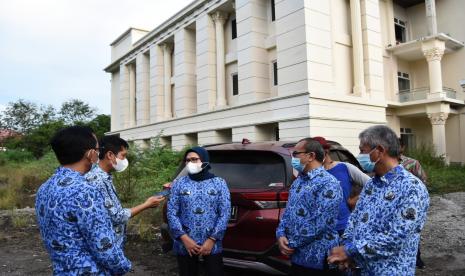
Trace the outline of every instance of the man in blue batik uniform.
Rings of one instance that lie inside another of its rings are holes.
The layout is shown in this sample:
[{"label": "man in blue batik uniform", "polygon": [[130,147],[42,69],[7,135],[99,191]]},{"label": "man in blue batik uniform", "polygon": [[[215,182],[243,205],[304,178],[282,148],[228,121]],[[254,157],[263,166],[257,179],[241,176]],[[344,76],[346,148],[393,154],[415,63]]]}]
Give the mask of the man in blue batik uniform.
[{"label": "man in blue batik uniform", "polygon": [[343,267],[359,266],[363,275],[415,275],[415,269],[416,257],[420,234],[426,219],[427,210],[429,205],[429,197],[426,187],[419,179],[408,172],[398,163],[398,159],[400,147],[395,132],[386,126],[378,125],[366,129],[359,135],[360,141],[360,154],[358,159],[363,168],[368,172],[374,172],[375,176],[365,185],[355,209],[350,218],[348,227],[344,233],[343,246],[334,248],[328,261]]},{"label": "man in blue batik uniform", "polygon": [[298,142],[292,154],[292,166],[299,172],[299,176],[292,184],[286,209],[276,232],[279,246],[282,254],[290,256],[292,265],[291,270],[291,275],[330,275],[334,272],[328,270],[326,263],[326,258],[330,249],[338,245],[338,234],[336,229],[339,207],[342,200],[342,190],[338,181],[322,167],[324,156],[324,151],[320,143],[308,138]]},{"label": "man in blue batik uniform", "polygon": [[118,246],[124,247],[126,228],[127,223],[129,219],[137,215],[141,212],[150,208],[158,206],[164,197],[159,197],[151,196],[143,203],[131,208],[123,208],[116,192],[113,182],[112,172],[122,172],[128,167],[129,163],[126,158],[129,146],[127,142],[118,136],[114,135],[108,135],[101,138],[99,142],[100,146],[99,163],[95,166],[85,176],[86,180],[93,185],[98,188],[104,199],[104,204],[110,217],[116,236]]},{"label": "man in blue batik uniform", "polygon": [[124,255],[122,249],[115,245],[115,234],[101,195],[97,189],[86,181],[83,175],[90,170],[93,163],[97,162],[99,150],[97,140],[91,129],[84,127],[75,126],[64,129],[56,133],[51,142],[52,147],[61,166],[56,171],[38,190],[35,207],[41,235],[52,262],[54,275],[123,275],[131,269],[131,263]]}]

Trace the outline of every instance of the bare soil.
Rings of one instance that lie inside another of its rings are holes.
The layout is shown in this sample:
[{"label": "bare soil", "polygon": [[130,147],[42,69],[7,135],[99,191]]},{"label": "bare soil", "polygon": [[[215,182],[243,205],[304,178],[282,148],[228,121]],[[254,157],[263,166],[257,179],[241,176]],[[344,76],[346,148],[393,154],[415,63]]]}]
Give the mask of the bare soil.
[{"label": "bare soil", "polygon": [[[424,275],[428,276],[437,275],[465,275],[465,193],[452,193],[444,195],[431,197],[431,204],[428,219],[422,234],[421,249],[423,258],[426,264],[426,269],[417,270],[417,275]],[[34,216],[34,210],[29,208],[14,211],[0,211],[0,275],[51,275],[52,271],[49,258],[42,244]],[[141,241],[131,235],[126,248],[126,254],[133,262],[134,271],[127,275],[177,275],[177,268],[175,258],[171,255],[162,253],[159,243],[161,237],[156,237],[154,242]],[[227,275],[265,275],[254,272],[232,269],[227,269]]]}]

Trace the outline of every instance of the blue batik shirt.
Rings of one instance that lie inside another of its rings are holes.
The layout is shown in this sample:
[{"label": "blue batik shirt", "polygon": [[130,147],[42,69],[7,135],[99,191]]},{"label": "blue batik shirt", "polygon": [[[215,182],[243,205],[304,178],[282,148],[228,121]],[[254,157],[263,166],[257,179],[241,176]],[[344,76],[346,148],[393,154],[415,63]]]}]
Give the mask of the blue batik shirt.
[{"label": "blue batik shirt", "polygon": [[425,222],[429,203],[429,196],[425,185],[416,177],[399,165],[394,168],[382,177],[375,177],[367,182],[361,193],[355,209],[349,220],[349,224],[344,234],[343,242],[346,252],[362,270],[362,275],[401,275],[406,276],[415,274],[416,257],[421,231]]},{"label": "blue batik shirt", "polygon": [[113,184],[112,176],[108,173],[102,170],[99,166],[94,166],[85,176],[86,179],[99,190],[102,195],[104,199],[104,204],[109,214],[115,232],[118,245],[123,246],[125,238],[126,226],[128,221],[131,216],[131,211],[127,208],[123,208],[120,202]]},{"label": "blue batik shirt", "polygon": [[340,185],[336,178],[323,169],[323,166],[310,171],[306,175],[301,174],[293,183],[289,192],[289,197],[286,209],[283,215],[275,235],[278,239],[284,236],[289,240],[289,247],[295,250],[291,257],[291,262],[295,264],[309,268],[318,269],[323,269],[326,262],[326,258],[330,249],[338,245],[338,235],[336,228],[339,206],[342,200],[342,190]]},{"label": "blue batik shirt", "polygon": [[182,235],[186,234],[201,246],[209,237],[216,239],[215,245],[212,249],[211,254],[217,254],[222,252],[222,240],[224,236],[230,216],[230,210],[231,206],[230,199],[230,192],[224,179],[216,177],[201,181],[197,181],[191,180],[187,175],[174,181],[172,185],[170,197],[168,203],[167,214],[170,232],[174,240],[173,250],[176,255],[187,255],[188,253],[180,239]]},{"label": "blue batik shirt", "polygon": [[59,167],[54,175],[41,185],[37,193],[35,208],[41,235],[52,262],[54,275],[123,275],[131,269],[131,262],[125,257],[121,247],[117,246],[114,232],[102,196],[95,186],[89,184],[79,172],[67,168]]}]

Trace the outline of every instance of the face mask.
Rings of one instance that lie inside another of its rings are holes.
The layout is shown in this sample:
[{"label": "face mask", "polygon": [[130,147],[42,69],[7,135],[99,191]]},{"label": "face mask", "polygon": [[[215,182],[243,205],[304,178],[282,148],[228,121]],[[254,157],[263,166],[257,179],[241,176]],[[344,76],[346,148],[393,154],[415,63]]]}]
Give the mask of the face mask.
[{"label": "face mask", "polygon": [[202,163],[198,163],[188,162],[186,166],[187,170],[189,174],[196,174],[202,171]]},{"label": "face mask", "polygon": [[373,150],[368,153],[364,154],[359,154],[357,157],[357,159],[361,166],[363,170],[364,170],[368,173],[369,173],[373,172],[377,161],[375,162],[371,161],[370,155],[376,148],[373,149]]},{"label": "face mask", "polygon": [[292,157],[292,159],[291,163],[293,168],[299,172],[303,172],[304,168],[304,167],[301,163],[299,158]]},{"label": "face mask", "polygon": [[114,171],[120,172],[124,171],[128,166],[128,161],[125,157],[125,159],[122,159],[116,158],[116,164],[115,166],[112,162],[113,168],[116,170]]}]

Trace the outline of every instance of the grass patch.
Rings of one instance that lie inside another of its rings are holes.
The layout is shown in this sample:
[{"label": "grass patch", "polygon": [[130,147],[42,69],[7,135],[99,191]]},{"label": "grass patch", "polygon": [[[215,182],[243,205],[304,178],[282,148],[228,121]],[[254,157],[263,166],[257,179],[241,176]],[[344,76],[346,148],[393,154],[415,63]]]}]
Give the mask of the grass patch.
[{"label": "grass patch", "polygon": [[461,165],[446,165],[444,157],[435,155],[434,146],[427,144],[423,144],[418,147],[406,153],[406,155],[415,159],[419,160],[428,177],[427,184],[428,191],[432,194],[441,194],[455,192],[461,192],[465,191],[465,166]]},{"label": "grass patch", "polygon": [[[40,159],[24,160],[19,162],[11,160],[0,165],[0,209],[9,209],[18,208],[33,207],[35,198],[34,195],[42,183],[52,175],[58,164],[52,152],[50,152]],[[4,154],[1,158],[5,158]]]}]

